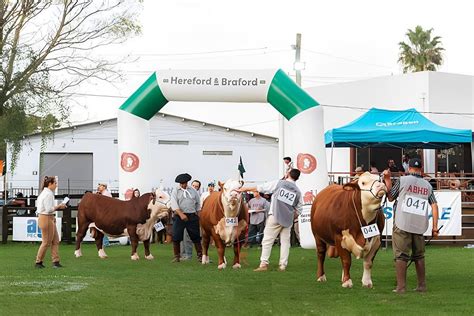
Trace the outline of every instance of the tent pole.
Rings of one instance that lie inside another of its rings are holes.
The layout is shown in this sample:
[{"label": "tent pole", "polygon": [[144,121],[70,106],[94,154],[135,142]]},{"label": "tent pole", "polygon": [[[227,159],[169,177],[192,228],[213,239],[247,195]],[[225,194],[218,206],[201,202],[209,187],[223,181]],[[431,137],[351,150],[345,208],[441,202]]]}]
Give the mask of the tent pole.
[{"label": "tent pole", "polygon": [[449,172],[449,149],[445,149],[446,153],[446,161],[447,167],[446,165],[447,171],[448,174]]},{"label": "tent pole", "polygon": [[333,171],[333,155],[334,145],[334,141],[332,141],[331,146],[331,157],[330,170],[331,174]]}]

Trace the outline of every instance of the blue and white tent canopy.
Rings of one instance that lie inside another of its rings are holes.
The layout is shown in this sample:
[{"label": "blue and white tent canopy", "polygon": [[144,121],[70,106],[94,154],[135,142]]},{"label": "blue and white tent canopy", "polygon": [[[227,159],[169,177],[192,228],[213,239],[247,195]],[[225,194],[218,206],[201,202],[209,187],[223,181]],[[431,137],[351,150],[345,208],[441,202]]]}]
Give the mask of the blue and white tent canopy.
[{"label": "blue and white tent canopy", "polygon": [[428,149],[449,148],[462,143],[471,143],[472,139],[472,130],[455,129],[443,127],[434,123],[421,114],[415,108],[404,110],[388,110],[373,108],[366,113],[352,122],[342,127],[330,130],[325,133],[325,139],[326,147],[355,147],[359,148],[366,147],[403,148],[424,148]]}]

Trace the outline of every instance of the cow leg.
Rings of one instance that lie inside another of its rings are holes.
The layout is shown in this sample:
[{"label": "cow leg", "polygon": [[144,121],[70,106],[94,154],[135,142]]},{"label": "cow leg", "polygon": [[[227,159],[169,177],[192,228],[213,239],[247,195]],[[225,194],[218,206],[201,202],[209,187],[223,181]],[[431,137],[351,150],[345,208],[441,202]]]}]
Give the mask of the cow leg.
[{"label": "cow leg", "polygon": [[98,250],[98,255],[101,259],[105,259],[108,257],[103,248],[103,239],[104,235],[101,231],[97,230],[96,229],[95,240],[96,246]]},{"label": "cow leg", "polygon": [[82,256],[81,247],[81,243],[86,234],[88,227],[90,223],[82,216],[80,216],[78,220],[78,225],[79,227],[76,234],[76,246],[75,251],[74,253],[76,258],[77,258]]},{"label": "cow leg", "polygon": [[324,270],[324,264],[326,253],[327,248],[327,244],[322,240],[321,239],[316,237],[317,253],[318,258],[317,271],[317,281],[320,282],[325,282],[327,281]]},{"label": "cow leg", "polygon": [[208,250],[210,241],[210,237],[208,233],[203,228],[202,233],[202,245],[203,249],[202,264],[209,264],[209,259]]},{"label": "cow leg", "polygon": [[225,252],[225,246],[223,242],[219,236],[213,232],[212,235],[214,240],[218,255],[218,269],[221,270],[226,268],[226,261],[224,256]]},{"label": "cow leg", "polygon": [[150,239],[148,239],[143,241],[145,252],[145,258],[148,260],[153,260],[154,258],[150,251]]},{"label": "cow leg", "polygon": [[363,287],[372,288],[373,284],[371,278],[371,270],[373,262],[373,260],[381,244],[380,236],[374,236],[369,243],[368,247],[368,251],[364,259],[363,265],[364,269],[363,273],[362,282]]},{"label": "cow leg", "polygon": [[[239,269],[241,268],[240,259],[240,243],[235,242],[233,246],[234,250],[234,260],[232,268],[235,269]],[[239,236],[238,238],[240,238]]]},{"label": "cow leg", "polygon": [[137,253],[138,242],[139,240],[138,236],[136,233],[136,226],[130,226],[127,226],[127,231],[130,237],[131,241],[132,250],[131,255],[131,259],[134,260],[139,260],[139,257]]},{"label": "cow leg", "polygon": [[343,269],[342,278],[342,287],[347,288],[352,288],[353,285],[350,276],[351,257],[351,253],[347,250],[343,248],[341,244],[342,238],[340,235],[335,238],[336,249],[338,252],[340,256]]},{"label": "cow leg", "polygon": [[356,241],[353,236],[348,229],[342,231],[342,238],[341,243],[340,243],[342,247],[355,255],[357,259],[359,259],[364,256],[364,248],[361,247]]}]

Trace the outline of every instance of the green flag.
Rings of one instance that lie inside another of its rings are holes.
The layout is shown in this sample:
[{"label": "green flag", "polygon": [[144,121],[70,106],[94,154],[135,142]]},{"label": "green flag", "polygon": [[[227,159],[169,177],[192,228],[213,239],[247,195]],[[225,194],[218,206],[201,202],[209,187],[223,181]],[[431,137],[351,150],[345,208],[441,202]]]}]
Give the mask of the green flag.
[{"label": "green flag", "polygon": [[242,162],[242,159],[240,155],[240,162],[238,166],[239,174],[240,172],[240,177],[243,178],[243,175],[246,171]]}]

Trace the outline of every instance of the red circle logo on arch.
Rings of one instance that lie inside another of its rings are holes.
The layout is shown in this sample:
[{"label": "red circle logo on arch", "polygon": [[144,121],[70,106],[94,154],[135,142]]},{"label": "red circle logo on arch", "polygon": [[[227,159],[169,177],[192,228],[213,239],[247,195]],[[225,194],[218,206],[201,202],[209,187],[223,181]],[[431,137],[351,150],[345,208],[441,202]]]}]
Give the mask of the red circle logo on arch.
[{"label": "red circle logo on arch", "polygon": [[138,156],[132,153],[123,152],[121,155],[121,167],[124,171],[129,172],[134,172],[139,166],[139,160]]},{"label": "red circle logo on arch", "polygon": [[317,162],[316,158],[312,155],[307,153],[299,153],[297,157],[297,167],[301,172],[305,174],[309,174],[313,172],[317,167]]}]

